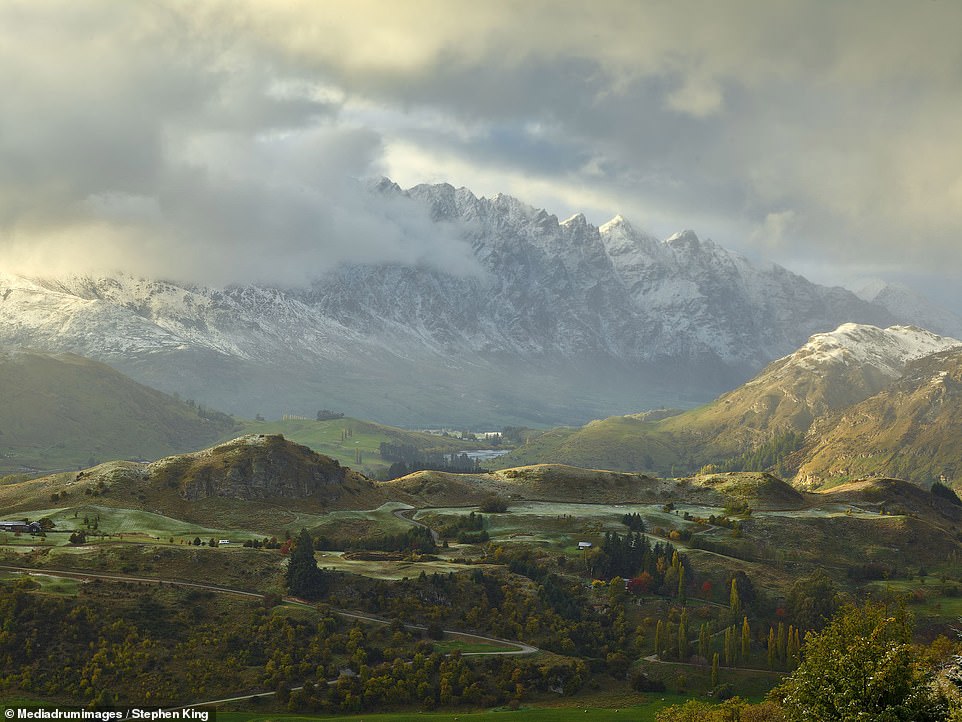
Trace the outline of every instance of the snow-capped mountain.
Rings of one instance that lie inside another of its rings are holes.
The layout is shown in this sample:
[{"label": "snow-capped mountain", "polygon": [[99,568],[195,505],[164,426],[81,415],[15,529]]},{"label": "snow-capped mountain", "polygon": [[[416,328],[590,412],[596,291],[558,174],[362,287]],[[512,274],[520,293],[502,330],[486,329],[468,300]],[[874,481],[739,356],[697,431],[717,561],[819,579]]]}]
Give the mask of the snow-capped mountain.
[{"label": "snow-capped mountain", "polygon": [[962,337],[962,318],[948,310],[935,305],[926,298],[903,284],[877,281],[867,285],[857,292],[861,298],[886,309],[901,322],[915,324],[942,334]]},{"label": "snow-capped mountain", "polygon": [[814,335],[795,352],[773,364],[766,373],[762,374],[749,384],[766,383],[791,371],[801,369],[823,377],[840,368],[853,368],[865,373],[877,373],[891,380],[900,376],[909,362],[925,356],[962,345],[962,341],[949,337],[945,337],[914,326],[895,326],[883,329],[868,325],[846,323],[833,331]]},{"label": "snow-capped mountain", "polygon": [[[900,326],[885,328],[848,323],[831,332],[816,334],[794,352],[771,363],[750,381],[722,395],[706,405],[654,421],[645,415],[618,416],[596,421],[570,433],[546,435],[540,439],[536,452],[524,451],[525,461],[564,463],[577,466],[628,471],[644,470],[664,474],[673,469],[693,473],[705,464],[718,464],[781,442],[783,456],[804,444],[805,453],[844,425],[872,428],[878,436],[899,418],[897,435],[908,444],[913,418],[924,427],[928,418],[942,413],[939,399],[949,397],[928,394],[929,408],[925,414],[899,411],[900,397],[892,389],[910,388],[958,390],[954,380],[962,367],[962,342],[914,327]],[[860,411],[876,399],[886,398],[886,413],[865,414]],[[849,433],[846,459],[858,453],[860,436]],[[955,359],[953,370],[938,365],[947,359]],[[958,409],[950,411],[953,419],[962,416]],[[936,455],[921,453],[928,460]]]},{"label": "snow-capped mountain", "polygon": [[819,286],[780,267],[756,265],[687,230],[662,242],[638,231],[620,216],[597,228],[578,215],[564,221],[503,194],[489,199],[446,185],[422,185],[405,191],[386,180],[375,190],[427,205],[433,217],[470,243],[482,273],[458,276],[428,265],[350,265],[322,275],[309,289],[235,287],[222,290],[132,277],[29,279],[0,274],[0,344],[72,351],[113,364],[140,380],[236,413],[311,413],[322,406],[395,423],[571,423],[663,404],[690,405],[740,383],[773,359],[793,351],[811,335],[851,321],[889,326],[893,314],[842,289]]},{"label": "snow-capped mountain", "polygon": [[814,419],[850,406],[873,395],[901,376],[910,362],[932,354],[962,346],[962,342],[911,326],[895,326],[883,329],[868,325],[846,323],[833,331],[814,335],[795,352],[773,362],[752,380],[718,399],[714,404],[725,409],[731,427],[743,434],[758,432],[764,435],[778,429],[805,432]]},{"label": "snow-capped mountain", "polygon": [[832,331],[816,334],[794,352],[774,361],[747,383],[724,394],[707,406],[666,421],[665,428],[686,429],[707,443],[714,458],[724,458],[758,446],[774,434],[789,432],[806,433],[816,419],[845,409],[874,395],[900,377],[912,361],[951,349],[962,349],[962,341],[942,336],[912,326],[895,326],[884,329],[869,325],[847,323]]}]

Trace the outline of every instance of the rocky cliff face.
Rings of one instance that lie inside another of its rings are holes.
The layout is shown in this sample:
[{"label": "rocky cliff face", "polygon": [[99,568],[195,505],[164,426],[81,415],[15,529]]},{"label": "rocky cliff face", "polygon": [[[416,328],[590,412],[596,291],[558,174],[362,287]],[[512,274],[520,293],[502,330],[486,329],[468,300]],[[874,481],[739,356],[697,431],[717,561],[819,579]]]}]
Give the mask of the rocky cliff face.
[{"label": "rocky cliff face", "polygon": [[176,488],[184,499],[195,500],[216,496],[244,500],[337,498],[349,472],[332,459],[314,452],[308,448],[288,441],[279,435],[249,435],[197,453],[165,458],[147,466],[147,478],[152,482]]},{"label": "rocky cliff face", "polygon": [[639,232],[620,216],[597,228],[578,215],[564,221],[503,194],[489,199],[447,185],[419,186],[405,191],[385,181],[376,192],[398,195],[429,207],[435,220],[460,241],[470,242],[480,270],[463,276],[443,272],[429,265],[381,264],[343,267],[322,276],[308,289],[238,287],[221,290],[130,277],[29,279],[0,274],[0,343],[74,352],[111,363],[141,381],[237,414],[313,414],[317,408],[344,408],[353,414],[399,424],[571,423],[663,405],[691,405],[741,383],[773,359],[793,351],[811,335],[849,321],[888,326],[893,320],[889,311],[839,288],[820,287],[778,266],[758,266],[687,230],[663,242]]}]

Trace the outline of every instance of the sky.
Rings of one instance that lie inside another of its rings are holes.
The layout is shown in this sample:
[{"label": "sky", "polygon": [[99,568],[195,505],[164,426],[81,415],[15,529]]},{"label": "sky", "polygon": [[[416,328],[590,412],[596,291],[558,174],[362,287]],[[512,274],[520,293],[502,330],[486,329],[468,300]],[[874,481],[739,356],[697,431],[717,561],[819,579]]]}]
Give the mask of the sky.
[{"label": "sky", "polygon": [[662,238],[686,228],[755,260],[770,259],[819,282],[857,287],[870,280],[901,281],[962,313],[962,11],[962,3],[939,0],[660,1],[416,0],[129,2],[5,0],[0,6],[0,261],[7,270],[35,273],[124,271],[203,283],[301,283],[341,262],[428,262],[458,274],[476,271],[469,250],[450,228],[439,228],[410,204],[371,197],[369,180],[386,175],[403,187],[444,181],[489,197],[502,191],[563,218],[580,211],[597,225],[620,213],[637,228]]}]

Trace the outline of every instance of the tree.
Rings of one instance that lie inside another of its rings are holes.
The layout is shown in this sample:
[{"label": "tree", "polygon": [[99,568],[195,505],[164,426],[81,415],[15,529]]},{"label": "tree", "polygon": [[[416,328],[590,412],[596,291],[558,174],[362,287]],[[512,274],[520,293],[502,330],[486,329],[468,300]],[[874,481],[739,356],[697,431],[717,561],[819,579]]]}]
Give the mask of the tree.
[{"label": "tree", "polygon": [[665,646],[664,639],[664,624],[662,620],[658,620],[656,627],[655,640],[655,647],[654,651],[660,658],[664,658],[664,654],[663,651]]},{"label": "tree", "polygon": [[733,620],[736,620],[741,610],[741,601],[738,588],[737,580],[733,578],[731,583],[730,600],[730,613]]},{"label": "tree", "polygon": [[706,660],[708,659],[710,650],[710,634],[708,624],[709,623],[705,622],[700,626],[699,637],[699,655]]},{"label": "tree", "polygon": [[743,618],[743,622],[741,634],[741,659],[743,663],[748,661],[750,654],[750,645],[751,637],[750,628],[747,617],[747,616]]},{"label": "tree", "polygon": [[490,494],[483,499],[479,506],[480,511],[484,513],[503,513],[507,511],[508,504],[506,500],[494,494]]},{"label": "tree", "polygon": [[289,558],[286,576],[286,582],[288,591],[291,595],[311,599],[317,599],[325,593],[327,588],[326,574],[319,569],[314,554],[313,543],[309,534],[306,529],[302,529]]},{"label": "tree", "polygon": [[833,720],[839,722],[862,720],[912,720],[920,722],[945,719],[947,712],[945,698],[934,688],[932,672],[924,668],[911,645],[911,623],[904,608],[893,610],[883,605],[867,603],[863,606],[847,606],[842,608],[821,632],[806,634],[802,664],[772,693],[781,703],[791,720]]},{"label": "tree", "polygon": [[958,506],[962,506],[962,501],[954,490],[940,481],[935,481],[930,490],[933,494],[947,500],[952,504]]},{"label": "tree", "polygon": [[787,600],[788,613],[798,628],[809,630],[819,630],[833,614],[837,607],[837,589],[835,585],[825,572],[821,570],[817,570],[811,575],[795,582],[789,592]]},{"label": "tree", "polygon": [[678,649],[679,661],[687,662],[690,656],[689,644],[687,626],[687,620],[683,617],[679,623],[678,630],[678,637],[677,641]]},{"label": "tree", "polygon": [[774,628],[770,626],[767,645],[768,663],[769,669],[774,669],[776,656],[776,640]]}]

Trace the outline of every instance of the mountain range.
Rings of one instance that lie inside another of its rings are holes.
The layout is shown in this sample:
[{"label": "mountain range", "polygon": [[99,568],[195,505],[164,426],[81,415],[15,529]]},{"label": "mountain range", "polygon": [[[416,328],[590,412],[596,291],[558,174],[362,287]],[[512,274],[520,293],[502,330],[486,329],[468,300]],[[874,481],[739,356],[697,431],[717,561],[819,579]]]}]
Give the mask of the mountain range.
[{"label": "mountain range", "polygon": [[236,286],[222,289],[131,276],[28,278],[0,272],[0,345],[75,353],[111,364],[142,383],[230,412],[246,415],[313,414],[317,408],[332,408],[398,425],[483,425],[572,423],[659,406],[692,407],[746,380],[769,362],[793,351],[813,333],[830,331],[846,321],[883,326],[901,322],[940,322],[936,331],[957,332],[958,318],[920,303],[903,307],[881,288],[868,301],[842,288],[817,285],[776,265],[753,263],[687,230],[662,241],[640,232],[619,216],[597,228],[578,214],[564,221],[503,194],[487,199],[448,185],[424,185],[405,190],[385,180],[373,192],[396,195],[427,207],[437,223],[471,248],[480,270],[459,275],[422,263],[342,266],[322,274],[307,288]]}]

